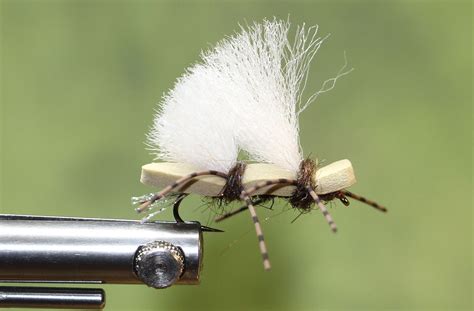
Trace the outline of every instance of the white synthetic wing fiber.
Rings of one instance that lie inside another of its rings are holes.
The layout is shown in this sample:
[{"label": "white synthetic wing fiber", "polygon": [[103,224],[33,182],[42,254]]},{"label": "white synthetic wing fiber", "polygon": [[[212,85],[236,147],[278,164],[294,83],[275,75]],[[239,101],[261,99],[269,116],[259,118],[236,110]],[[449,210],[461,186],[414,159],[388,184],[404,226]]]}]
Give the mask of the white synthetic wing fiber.
[{"label": "white synthetic wing fiber", "polygon": [[317,27],[312,27],[306,30],[304,26],[297,28],[295,37],[292,43],[288,39],[290,24],[286,21],[272,20],[250,26],[239,33],[222,41],[212,50],[203,56],[206,65],[226,76],[225,81],[231,82],[228,90],[226,104],[230,104],[228,108],[238,119],[235,135],[239,147],[247,152],[253,160],[261,162],[269,162],[296,173],[303,158],[299,142],[298,114],[302,107],[300,98],[303,90],[310,62],[321,45],[324,39],[317,36]]},{"label": "white synthetic wing fiber", "polygon": [[174,87],[163,99],[154,121],[153,127],[148,136],[148,143],[158,158],[167,161],[191,163],[202,169],[215,169],[226,173],[236,162],[239,149],[245,150],[250,156],[252,160],[271,163],[291,171],[297,172],[303,156],[300,146],[298,116],[318,95],[333,87],[337,78],[345,73],[325,82],[322,89],[311,96],[308,101],[302,102],[301,95],[305,87],[310,63],[325,38],[317,37],[317,27],[298,27],[293,41],[288,40],[289,22],[274,19],[244,28],[238,33],[219,42],[215,47],[201,55],[202,61],[189,69],[176,83]]},{"label": "white synthetic wing fiber", "polygon": [[203,65],[198,64],[188,70],[176,83],[174,88],[164,97],[155,117],[153,126],[148,136],[148,144],[157,158],[165,161],[191,163],[201,170],[211,169],[226,172],[237,162],[238,148],[234,138],[234,117],[227,118],[220,97],[226,91],[222,89],[222,80],[217,80],[218,73]]}]

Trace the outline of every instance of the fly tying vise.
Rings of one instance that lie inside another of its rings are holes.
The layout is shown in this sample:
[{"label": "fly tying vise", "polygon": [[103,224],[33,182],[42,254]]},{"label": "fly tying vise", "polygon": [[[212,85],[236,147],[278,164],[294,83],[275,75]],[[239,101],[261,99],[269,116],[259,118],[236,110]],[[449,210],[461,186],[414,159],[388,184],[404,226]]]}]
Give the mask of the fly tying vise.
[{"label": "fly tying vise", "polygon": [[[201,53],[201,62],[190,67],[163,98],[147,140],[149,147],[161,162],[143,165],[141,182],[155,187],[165,187],[159,193],[133,198],[137,212],[149,212],[171,194],[178,194],[175,204],[175,219],[181,220],[177,211],[182,199],[190,193],[219,199],[224,203],[241,200],[246,204],[242,208],[218,217],[219,221],[248,209],[254,224],[265,269],[271,268],[261,226],[255,208],[256,202],[271,197],[286,197],[292,206],[302,213],[310,212],[314,203],[320,210],[333,231],[338,230],[324,203],[337,199],[347,206],[350,197],[385,212],[385,208],[374,202],[345,190],[356,182],[350,160],[341,160],[320,168],[312,159],[304,159],[299,139],[299,115],[321,94],[334,88],[337,79],[350,72],[343,67],[334,78],[326,80],[320,89],[303,102],[302,97],[311,61],[327,37],[318,37],[318,27],[297,27],[295,37],[291,42],[288,38],[290,22],[274,19],[242,28],[240,32],[219,42],[211,50]],[[250,161],[238,161],[241,150],[249,156]],[[145,220],[161,211],[149,215]]]}]

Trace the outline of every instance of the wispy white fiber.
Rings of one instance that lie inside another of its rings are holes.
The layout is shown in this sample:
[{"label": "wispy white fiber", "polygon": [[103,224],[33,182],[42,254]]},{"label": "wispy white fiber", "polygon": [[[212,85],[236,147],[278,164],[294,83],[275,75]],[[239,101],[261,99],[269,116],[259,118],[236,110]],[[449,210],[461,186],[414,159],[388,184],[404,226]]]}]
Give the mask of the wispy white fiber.
[{"label": "wispy white fiber", "polygon": [[236,116],[228,114],[223,103],[227,89],[226,83],[218,78],[219,74],[204,64],[198,64],[188,70],[176,83],[173,89],[164,97],[155,117],[152,129],[148,135],[148,143],[157,158],[165,161],[189,163],[202,170],[211,169],[226,172],[237,162],[238,148],[234,136],[234,132]]},{"label": "wispy white fiber", "polygon": [[347,73],[342,71],[334,78],[327,80],[320,89],[305,101],[301,98],[305,88],[310,63],[326,37],[318,37],[318,27],[298,26],[293,40],[289,39],[290,22],[273,19],[241,28],[240,32],[221,41],[212,49],[201,54],[201,62],[191,67],[176,83],[174,87],[163,99],[155,117],[153,128],[148,136],[148,143],[159,160],[191,163],[202,169],[216,169],[226,173],[236,162],[240,150],[245,150],[253,161],[272,163],[287,170],[297,172],[303,156],[299,141],[299,129],[298,116],[318,95],[333,88],[337,78]]}]

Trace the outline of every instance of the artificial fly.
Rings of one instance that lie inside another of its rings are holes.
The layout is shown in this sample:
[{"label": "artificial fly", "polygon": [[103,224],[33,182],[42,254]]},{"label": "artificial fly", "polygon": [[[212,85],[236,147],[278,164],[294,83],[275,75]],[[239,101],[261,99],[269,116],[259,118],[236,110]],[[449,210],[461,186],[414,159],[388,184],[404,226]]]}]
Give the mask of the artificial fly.
[{"label": "artificial fly", "polygon": [[[184,75],[178,79],[174,86],[163,98],[155,116],[153,126],[147,137],[147,144],[160,162],[143,165],[141,180],[145,184],[164,188],[158,193],[135,198],[137,213],[151,212],[161,201],[174,194],[178,195],[173,204],[175,220],[182,221],[177,209],[186,195],[192,193],[214,198],[224,203],[240,200],[246,204],[242,208],[216,218],[220,221],[248,209],[254,224],[265,269],[270,269],[270,263],[262,229],[257,214],[255,206],[263,200],[275,197],[287,197],[291,206],[303,213],[311,211],[314,204],[320,209],[332,231],[336,232],[337,228],[324,203],[338,198],[347,207],[351,198],[367,204],[385,213],[385,208],[374,202],[345,190],[356,182],[351,161],[341,160],[320,168],[314,160],[304,159],[299,137],[299,115],[321,94],[334,88],[337,79],[351,72],[343,67],[334,78],[325,81],[320,89],[303,102],[302,95],[306,85],[310,63],[327,37],[318,37],[318,27],[298,27],[293,41],[288,40],[290,22],[275,19],[241,28],[240,32],[221,41],[213,48],[201,54],[201,61],[187,69]],[[239,152],[244,152],[249,156],[249,161],[239,161]],[[149,220],[156,212],[143,219]]]}]

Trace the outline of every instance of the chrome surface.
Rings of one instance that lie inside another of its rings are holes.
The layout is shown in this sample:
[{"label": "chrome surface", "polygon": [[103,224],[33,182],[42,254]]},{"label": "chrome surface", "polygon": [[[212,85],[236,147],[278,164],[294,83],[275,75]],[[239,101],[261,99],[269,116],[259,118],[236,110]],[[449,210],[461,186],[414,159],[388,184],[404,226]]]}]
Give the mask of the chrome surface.
[{"label": "chrome surface", "polygon": [[181,250],[173,244],[163,241],[154,241],[140,247],[135,255],[134,267],[136,275],[146,284],[151,287],[158,288],[165,288],[171,286],[179,279],[183,272],[184,268],[184,257]]},{"label": "chrome surface", "polygon": [[[104,219],[7,215],[0,215],[0,282],[45,282],[86,283],[139,283],[143,281],[135,274],[133,265],[136,252],[142,246],[155,241],[163,241],[171,244],[180,249],[184,258],[184,270],[177,281],[174,270],[167,270],[162,273],[170,273],[170,279],[176,280],[176,284],[198,284],[202,257],[202,236],[200,224],[196,222],[188,223],[158,222],[140,223],[139,221]],[[147,260],[146,263],[152,265],[161,265],[158,260]],[[158,271],[156,267],[150,266],[147,271]]]},{"label": "chrome surface", "polygon": [[0,308],[45,308],[78,309],[102,309],[105,305],[105,294],[102,289],[70,288],[35,287],[0,286]]}]

